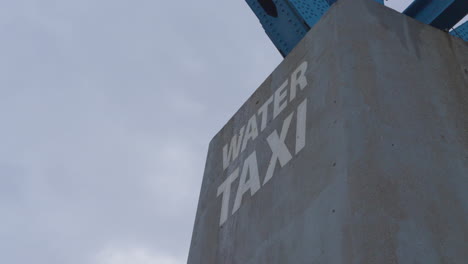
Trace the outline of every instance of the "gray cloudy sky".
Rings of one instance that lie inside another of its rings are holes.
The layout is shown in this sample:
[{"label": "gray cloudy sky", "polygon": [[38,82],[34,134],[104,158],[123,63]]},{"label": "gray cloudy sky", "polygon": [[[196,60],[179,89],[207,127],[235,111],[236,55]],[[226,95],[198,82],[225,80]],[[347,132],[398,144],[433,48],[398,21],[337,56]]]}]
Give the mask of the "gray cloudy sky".
[{"label": "gray cloudy sky", "polygon": [[[181,264],[186,262],[208,143],[215,134],[282,59],[261,28],[256,18],[243,0],[221,1],[217,0],[185,1],[131,0],[0,0],[0,262],[16,264]],[[386,2],[399,9],[404,8],[408,0]]]}]

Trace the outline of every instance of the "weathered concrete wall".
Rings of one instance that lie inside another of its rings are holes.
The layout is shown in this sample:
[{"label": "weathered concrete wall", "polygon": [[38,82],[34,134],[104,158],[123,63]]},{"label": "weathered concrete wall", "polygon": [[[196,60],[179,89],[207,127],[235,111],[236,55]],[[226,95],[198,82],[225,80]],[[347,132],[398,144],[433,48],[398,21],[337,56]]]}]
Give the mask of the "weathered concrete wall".
[{"label": "weathered concrete wall", "polygon": [[[371,264],[404,263],[467,263],[468,254],[468,46],[466,42],[400,14],[370,0],[340,0],[321,20],[213,139],[210,144],[188,262],[192,264],[225,263],[229,264],[340,263]],[[241,138],[239,156],[228,163],[229,145],[223,159],[223,147],[233,139]]]}]

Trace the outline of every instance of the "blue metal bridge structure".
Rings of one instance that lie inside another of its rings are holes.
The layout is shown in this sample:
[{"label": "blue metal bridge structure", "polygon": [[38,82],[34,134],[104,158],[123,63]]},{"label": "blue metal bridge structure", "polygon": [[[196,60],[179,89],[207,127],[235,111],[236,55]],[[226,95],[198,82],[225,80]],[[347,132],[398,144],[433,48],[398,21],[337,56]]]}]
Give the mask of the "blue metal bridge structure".
[{"label": "blue metal bridge structure", "polygon": [[[283,57],[286,57],[305,35],[309,29],[313,27],[333,4],[340,0],[246,0],[247,3],[259,19],[266,33],[272,41]],[[454,29],[453,27],[468,14],[468,0],[415,0],[402,12],[406,15],[426,24],[447,32],[468,42],[468,21]],[[373,0],[375,1],[384,4],[384,0]]]}]

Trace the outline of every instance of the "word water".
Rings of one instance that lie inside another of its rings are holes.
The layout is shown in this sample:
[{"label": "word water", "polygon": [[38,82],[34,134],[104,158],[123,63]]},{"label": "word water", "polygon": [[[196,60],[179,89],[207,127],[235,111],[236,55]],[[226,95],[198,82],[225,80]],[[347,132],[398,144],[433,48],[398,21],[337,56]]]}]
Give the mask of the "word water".
[{"label": "word water", "polygon": [[[245,193],[249,192],[252,197],[272,178],[277,164],[283,167],[291,161],[306,145],[306,127],[307,99],[303,99],[298,105],[283,121],[281,126],[281,130],[276,129],[267,136],[266,140],[272,154],[268,164],[263,183],[261,183],[257,159],[257,151],[255,150],[243,161],[242,168],[238,167],[233,171],[217,189],[217,196],[222,195],[220,219],[219,226],[223,225],[228,220],[232,183],[239,178],[239,182],[231,214],[235,214],[242,204],[242,200]],[[307,80],[305,74],[307,67],[307,62],[303,62],[291,75],[291,77],[283,83],[258,111],[258,117],[261,118],[260,133],[266,128],[267,121],[269,118],[273,120],[287,107],[287,104],[293,102],[296,98],[297,88],[303,90],[307,85]],[[246,126],[241,127],[237,135],[233,136],[230,143],[225,145],[223,149],[223,169],[226,170],[229,166],[247,146],[255,141],[259,134],[257,123],[257,114],[254,114],[249,120]],[[294,119],[296,127],[295,144],[295,150],[289,150],[285,142],[290,126]],[[273,104],[273,114],[270,118],[268,115],[268,105]]]}]

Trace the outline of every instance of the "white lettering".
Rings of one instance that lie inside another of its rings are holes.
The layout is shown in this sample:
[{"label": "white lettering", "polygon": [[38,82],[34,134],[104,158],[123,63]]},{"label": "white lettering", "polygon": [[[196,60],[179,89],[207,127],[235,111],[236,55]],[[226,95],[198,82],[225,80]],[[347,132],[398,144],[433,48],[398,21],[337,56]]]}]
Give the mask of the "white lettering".
[{"label": "white lettering", "polygon": [[[242,203],[242,199],[245,192],[249,191],[252,197],[260,188],[260,183],[258,167],[257,160],[256,152],[254,151],[245,161],[242,170],[236,197],[235,200],[232,213],[233,214],[239,209]],[[248,173],[250,179],[246,180]]]},{"label": "white lettering", "polygon": [[291,76],[290,97],[290,101],[292,101],[296,96],[296,90],[298,85],[301,90],[302,90],[306,87],[308,83],[306,78],[305,75],[308,65],[307,61],[304,61],[301,65],[300,64],[296,70],[295,70]]},{"label": "white lettering", "polygon": [[[238,167],[233,171],[217,189],[217,198],[222,194],[219,225],[222,226],[227,220],[229,216],[229,211],[232,184],[240,177],[235,199],[233,202],[232,214],[236,213],[242,205],[243,198],[246,193],[250,191],[250,197],[253,197],[273,176],[278,163],[281,168],[288,164],[292,159],[292,155],[296,155],[305,148],[306,144],[307,130],[307,97],[297,106],[295,137],[295,151],[291,153],[286,144],[286,140],[291,123],[294,116],[294,110],[282,121],[282,127],[280,132],[276,129],[266,138],[267,144],[272,152],[262,185],[259,175],[259,170],[257,158],[256,149],[245,159],[242,165],[242,170]],[[261,132],[266,129],[268,122],[279,116],[287,107],[288,103],[293,101],[297,96],[297,89],[303,90],[308,84],[305,74],[308,66],[307,61],[303,61],[291,75],[263,104],[256,113],[251,116],[246,125],[242,126],[238,133],[234,135],[228,143],[223,146],[223,170],[225,170],[246,150],[248,145],[251,144],[257,147],[255,140],[259,137],[259,127]],[[257,146],[263,146],[263,141]],[[257,119],[261,117],[261,122]],[[292,134],[289,138],[293,138]],[[269,106],[273,104],[271,108]]]},{"label": "white lettering", "polygon": [[246,131],[246,133],[243,140],[242,150],[240,151],[244,151],[246,147],[248,142],[250,139],[255,140],[258,135],[257,122],[256,115],[254,114],[250,119],[247,126]]},{"label": "white lettering", "polygon": [[266,126],[268,119],[268,107],[273,101],[273,96],[269,96],[271,97],[259,108],[258,113],[261,114],[262,118],[261,124],[260,131],[263,131],[266,127]]},{"label": "white lettering", "polygon": [[244,130],[245,126],[240,129],[239,136],[235,135],[232,137],[230,147],[228,151],[228,144],[226,144],[223,148],[223,168],[224,170],[229,166],[231,161],[234,161],[238,156],[240,151]]},{"label": "white lettering", "polygon": [[304,148],[306,143],[306,125],[307,117],[306,119],[307,103],[307,98],[302,102],[301,102],[299,106],[298,105],[296,124],[296,139],[295,154],[299,154],[297,153]]},{"label": "white lettering", "polygon": [[273,118],[275,118],[286,108],[287,104],[287,100],[286,99],[282,105],[281,102],[281,101],[285,99],[287,95],[287,90],[285,90],[288,84],[288,80],[286,80],[275,92],[274,101],[273,114]]},{"label": "white lettering", "polygon": [[280,136],[278,136],[278,132],[275,130],[267,137],[267,141],[270,148],[272,152],[272,156],[270,160],[265,178],[263,184],[265,184],[272,178],[277,161],[279,161],[281,167],[285,166],[292,158],[292,156],[287,147],[284,141],[285,141],[290,125],[292,119],[293,113],[291,113],[283,122],[283,124]]},{"label": "white lettering", "polygon": [[219,225],[221,226],[227,219],[228,217],[229,202],[230,200],[231,186],[232,182],[238,177],[239,173],[239,168],[236,168],[234,172],[228,176],[226,180],[218,187],[217,192],[217,196],[218,198],[221,193],[222,195],[222,199],[221,212]]}]

